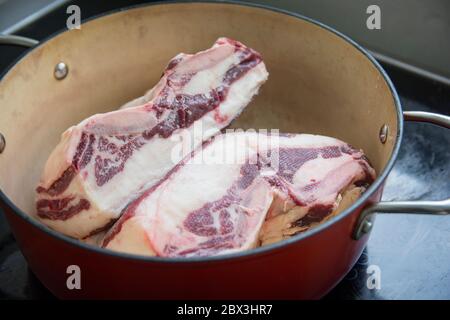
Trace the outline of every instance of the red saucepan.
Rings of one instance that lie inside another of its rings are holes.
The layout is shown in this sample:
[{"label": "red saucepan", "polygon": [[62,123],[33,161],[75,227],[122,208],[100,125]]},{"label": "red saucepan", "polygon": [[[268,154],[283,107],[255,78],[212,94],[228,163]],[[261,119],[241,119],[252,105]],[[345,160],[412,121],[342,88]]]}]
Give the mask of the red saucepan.
[{"label": "red saucepan", "polygon": [[[92,20],[82,25],[81,29],[62,32],[37,46],[32,40],[16,37],[1,37],[0,41],[25,45],[35,45],[6,74],[0,82],[0,171],[1,203],[16,239],[31,269],[47,288],[59,298],[319,298],[335,286],[357,261],[367,241],[372,224],[372,214],[378,212],[422,213],[445,214],[450,212],[450,200],[434,202],[379,202],[385,180],[397,157],[403,134],[403,120],[422,121],[450,127],[450,119],[444,116],[420,112],[403,112],[396,91],[383,69],[364,49],[343,35],[324,25],[299,15],[261,7],[227,3],[173,3],[146,6],[119,12]],[[339,215],[313,229],[284,241],[245,252],[221,256],[184,259],[133,256],[95,248],[59,234],[40,224],[27,214],[34,212],[34,190],[45,161],[66,128],[95,113],[109,111],[140,95],[157,82],[166,62],[179,52],[195,52],[209,47],[221,35],[239,40],[262,53],[270,75],[260,94],[235,123],[234,127],[253,128],[277,128],[284,132],[306,132],[333,136],[365,150],[378,174],[378,178],[362,196]],[[66,282],[70,265],[79,265],[81,272],[81,289],[68,289]]]}]

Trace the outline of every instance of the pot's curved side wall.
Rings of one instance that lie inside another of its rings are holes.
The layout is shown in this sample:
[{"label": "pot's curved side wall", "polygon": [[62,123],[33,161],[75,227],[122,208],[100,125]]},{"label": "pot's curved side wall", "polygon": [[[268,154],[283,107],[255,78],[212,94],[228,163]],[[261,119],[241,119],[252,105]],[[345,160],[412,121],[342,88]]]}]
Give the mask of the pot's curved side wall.
[{"label": "pot's curved side wall", "polygon": [[[357,241],[351,239],[351,235],[360,212],[360,208],[321,232],[286,246],[261,254],[220,261],[188,263],[158,263],[141,260],[128,259],[86,250],[55,238],[26,222],[5,206],[6,215],[16,239],[31,269],[47,288],[59,298],[68,299],[314,299],[322,297],[336,285],[357,261],[368,239],[368,235]],[[66,283],[68,277],[67,268],[71,265],[79,266],[81,271],[81,289],[68,290]],[[381,196],[381,187],[369,201],[373,202],[378,201]]]}]

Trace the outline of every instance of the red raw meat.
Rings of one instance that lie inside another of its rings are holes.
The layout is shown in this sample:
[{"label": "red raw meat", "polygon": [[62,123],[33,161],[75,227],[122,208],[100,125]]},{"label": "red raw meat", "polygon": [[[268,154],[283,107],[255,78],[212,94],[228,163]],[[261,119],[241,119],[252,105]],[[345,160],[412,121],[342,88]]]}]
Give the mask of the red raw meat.
[{"label": "red raw meat", "polygon": [[322,136],[303,134],[278,136],[253,133],[228,133],[215,137],[181,162],[158,184],[149,189],[127,207],[123,215],[109,231],[103,241],[103,247],[119,251],[146,255],[169,256],[198,256],[224,254],[252,248],[274,237],[273,233],[282,232],[293,223],[319,221],[336,209],[340,200],[340,193],[352,186],[368,186],[376,175],[363,153],[336,139]]},{"label": "red raw meat", "polygon": [[[260,55],[255,51],[236,41],[220,37],[212,48],[193,55],[181,53],[170,61],[159,83],[144,96],[126,105],[121,110],[95,115],[70,128],[63,133],[61,141],[49,157],[37,188],[37,217],[48,226],[67,235],[77,238],[84,238],[110,226],[120,215],[124,207],[142,192],[156,183],[173,168],[176,163],[205,140],[218,133],[239,115],[269,76]],[[173,150],[179,145],[184,147],[174,161]]]}]

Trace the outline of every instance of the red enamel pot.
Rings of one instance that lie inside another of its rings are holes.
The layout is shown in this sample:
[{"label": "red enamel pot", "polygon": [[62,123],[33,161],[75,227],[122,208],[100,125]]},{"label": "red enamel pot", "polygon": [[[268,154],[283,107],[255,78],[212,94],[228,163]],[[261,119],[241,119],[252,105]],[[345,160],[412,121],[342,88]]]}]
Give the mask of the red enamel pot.
[{"label": "red enamel pot", "polygon": [[[427,121],[450,127],[450,118],[440,115],[417,112],[402,113],[398,96],[389,78],[372,56],[350,39],[329,27],[302,16],[265,7],[232,3],[202,3],[157,4],[134,8],[103,16],[82,24],[81,29],[62,32],[37,45],[33,40],[16,37],[0,37],[0,42],[34,46],[4,76],[0,83],[0,189],[1,203],[16,239],[31,269],[44,285],[59,298],[164,299],[168,298],[191,299],[202,298],[242,299],[309,299],[320,298],[333,288],[354,265],[368,240],[374,212],[450,213],[450,201],[380,203],[384,182],[396,159],[402,138],[403,120]],[[158,80],[166,62],[178,52],[194,52],[207,48],[220,36],[235,38],[262,53],[270,75],[260,94],[235,123],[234,127],[253,128],[276,128],[283,132],[306,132],[333,136],[365,150],[379,176],[363,195],[340,214],[315,228],[286,240],[245,252],[213,257],[191,258],[166,258],[144,257],[108,251],[84,244],[60,234],[42,225],[28,215],[34,211],[34,190],[46,159],[65,129],[92,114],[111,110],[139,95]],[[81,289],[70,289],[67,283],[72,265],[79,266]],[[55,73],[55,67],[62,61],[67,67],[67,74]]]}]

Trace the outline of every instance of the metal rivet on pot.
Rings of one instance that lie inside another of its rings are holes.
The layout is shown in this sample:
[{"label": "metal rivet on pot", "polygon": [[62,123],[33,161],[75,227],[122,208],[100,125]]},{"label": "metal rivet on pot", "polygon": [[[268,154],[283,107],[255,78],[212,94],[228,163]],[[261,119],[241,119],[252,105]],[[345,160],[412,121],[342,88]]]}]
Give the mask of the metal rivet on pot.
[{"label": "metal rivet on pot", "polygon": [[383,125],[380,129],[379,134],[379,138],[382,144],[384,144],[387,140],[388,135],[389,131],[389,129],[388,125],[384,124]]},{"label": "metal rivet on pot", "polygon": [[365,220],[363,223],[361,230],[364,233],[369,233],[371,230],[373,226],[373,223],[371,221]]},{"label": "metal rivet on pot", "polygon": [[61,80],[65,78],[67,76],[68,72],[68,66],[63,62],[59,62],[55,67],[54,72],[54,76],[57,80]]},{"label": "metal rivet on pot", "polygon": [[4,150],[6,145],[6,142],[4,137],[0,132],[0,152],[1,154]]}]

